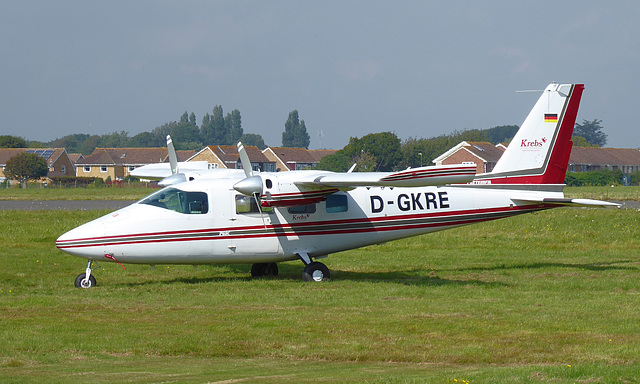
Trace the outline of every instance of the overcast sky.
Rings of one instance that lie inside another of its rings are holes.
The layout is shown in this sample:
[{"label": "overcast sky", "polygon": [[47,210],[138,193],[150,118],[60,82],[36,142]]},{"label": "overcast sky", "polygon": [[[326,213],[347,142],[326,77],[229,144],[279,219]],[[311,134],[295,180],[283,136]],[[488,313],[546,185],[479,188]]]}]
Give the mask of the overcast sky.
[{"label": "overcast sky", "polygon": [[0,133],[20,136],[30,140],[47,141],[73,133],[104,134],[123,130],[133,135],[179,119],[183,111],[195,112],[198,121],[216,105],[222,105],[225,113],[239,108],[245,133],[260,133],[268,145],[279,147],[288,113],[296,108],[311,137],[311,148],[342,148],[351,137],[390,130],[403,140],[411,137],[426,138],[465,129],[484,129],[499,125],[521,124],[539,95],[515,90],[544,89],[549,82],[586,84],[577,121],[601,119],[610,147],[640,147],[640,134],[638,130],[640,47],[640,1],[393,1],[86,1],[0,1]]}]

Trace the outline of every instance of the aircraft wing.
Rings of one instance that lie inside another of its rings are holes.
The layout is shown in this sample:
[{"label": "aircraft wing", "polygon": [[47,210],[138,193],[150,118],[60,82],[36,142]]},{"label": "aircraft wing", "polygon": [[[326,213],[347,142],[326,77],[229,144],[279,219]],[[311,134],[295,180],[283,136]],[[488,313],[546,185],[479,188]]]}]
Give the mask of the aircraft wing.
[{"label": "aircraft wing", "polygon": [[521,198],[517,197],[510,198],[515,202],[533,203],[550,204],[562,206],[585,207],[620,207],[620,204],[613,203],[605,201],[586,199],[553,198],[537,198],[525,197]]},{"label": "aircraft wing", "polygon": [[[170,163],[153,163],[155,164],[150,164],[139,167],[130,172],[132,176],[151,179],[163,179],[169,177],[173,174]],[[179,162],[178,165],[179,170],[183,173],[194,172],[198,172],[208,170],[208,161],[194,161],[192,162]]]},{"label": "aircraft wing", "polygon": [[455,165],[432,166],[416,168],[410,168],[406,170],[397,172],[368,172],[346,173],[336,173],[328,172],[325,174],[316,174],[302,177],[298,180],[294,181],[295,185],[303,187],[311,187],[352,188],[362,186],[414,187],[466,183],[471,182],[474,178],[476,174],[476,165],[467,165],[459,164]]}]

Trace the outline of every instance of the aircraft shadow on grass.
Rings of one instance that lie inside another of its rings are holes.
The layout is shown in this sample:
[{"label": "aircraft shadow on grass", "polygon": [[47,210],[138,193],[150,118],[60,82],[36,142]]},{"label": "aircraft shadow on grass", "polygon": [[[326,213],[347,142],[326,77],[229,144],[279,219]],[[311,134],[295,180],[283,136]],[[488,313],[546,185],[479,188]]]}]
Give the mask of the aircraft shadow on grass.
[{"label": "aircraft shadow on grass", "polygon": [[[511,285],[503,282],[489,282],[476,279],[466,279],[462,280],[446,279],[439,277],[433,272],[427,275],[425,269],[412,269],[414,270],[382,272],[359,272],[336,270],[332,270],[332,281],[346,281],[379,282],[396,283],[411,286],[441,286],[445,285],[456,286],[469,286],[502,287]],[[263,277],[259,278],[231,276],[233,273],[246,274],[246,266],[238,265],[232,265],[227,267],[231,272],[230,276],[193,277],[179,277],[171,279],[162,280],[157,277],[148,281],[124,283],[118,285],[131,287],[160,284],[175,284],[179,283],[188,284],[202,284],[229,281],[250,281],[254,279],[289,281],[300,281],[299,274],[299,269],[294,266],[281,265],[280,274],[276,277]]]},{"label": "aircraft shadow on grass", "polygon": [[465,267],[450,269],[443,269],[443,271],[454,271],[458,272],[469,271],[484,271],[507,270],[530,270],[552,268],[562,268],[595,271],[606,271],[619,270],[636,271],[640,268],[633,266],[623,265],[634,262],[631,260],[619,260],[610,262],[596,263],[540,263],[522,264],[506,265],[506,264],[484,267]]}]

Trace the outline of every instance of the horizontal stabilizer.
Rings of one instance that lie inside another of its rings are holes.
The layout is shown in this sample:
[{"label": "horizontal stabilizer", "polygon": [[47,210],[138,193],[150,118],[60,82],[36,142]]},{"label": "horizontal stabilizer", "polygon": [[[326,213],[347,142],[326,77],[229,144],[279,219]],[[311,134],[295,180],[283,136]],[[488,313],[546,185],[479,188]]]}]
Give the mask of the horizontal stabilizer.
[{"label": "horizontal stabilizer", "polygon": [[620,207],[620,204],[613,203],[605,201],[596,200],[588,199],[579,199],[557,198],[531,198],[529,197],[519,198],[511,198],[512,201],[519,203],[528,203],[549,204],[561,206],[584,207]]}]

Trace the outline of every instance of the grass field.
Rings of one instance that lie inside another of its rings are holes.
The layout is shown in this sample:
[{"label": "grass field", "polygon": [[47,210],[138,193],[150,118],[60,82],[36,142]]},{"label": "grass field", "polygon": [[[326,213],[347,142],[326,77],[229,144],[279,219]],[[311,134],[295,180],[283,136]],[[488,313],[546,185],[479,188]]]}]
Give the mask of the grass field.
[{"label": "grass field", "polygon": [[640,383],[640,214],[637,210],[561,208],[331,255],[325,262],[332,271],[332,281],[314,284],[301,282],[301,262],[281,263],[278,279],[249,279],[249,266],[161,266],[151,267],[103,263],[95,272],[99,286],[88,290],[74,289],[73,278],[85,268],[85,261],[58,252],[53,243],[60,233],[107,212],[92,211],[0,212],[0,382],[5,383],[160,383],[272,383],[287,382],[360,383],[544,383]]},{"label": "grass field", "polygon": [[[0,189],[0,200],[138,200],[157,190],[153,188],[137,187],[131,187],[124,185],[120,187],[84,188],[30,188],[22,189],[18,188]],[[566,196],[572,198],[586,198],[604,200],[631,200],[640,201],[640,187],[635,186],[631,187],[566,187],[565,192]]]},{"label": "grass field", "polygon": [[18,188],[0,189],[0,200],[138,200],[158,190],[153,188],[122,186],[124,187],[79,188]]}]

